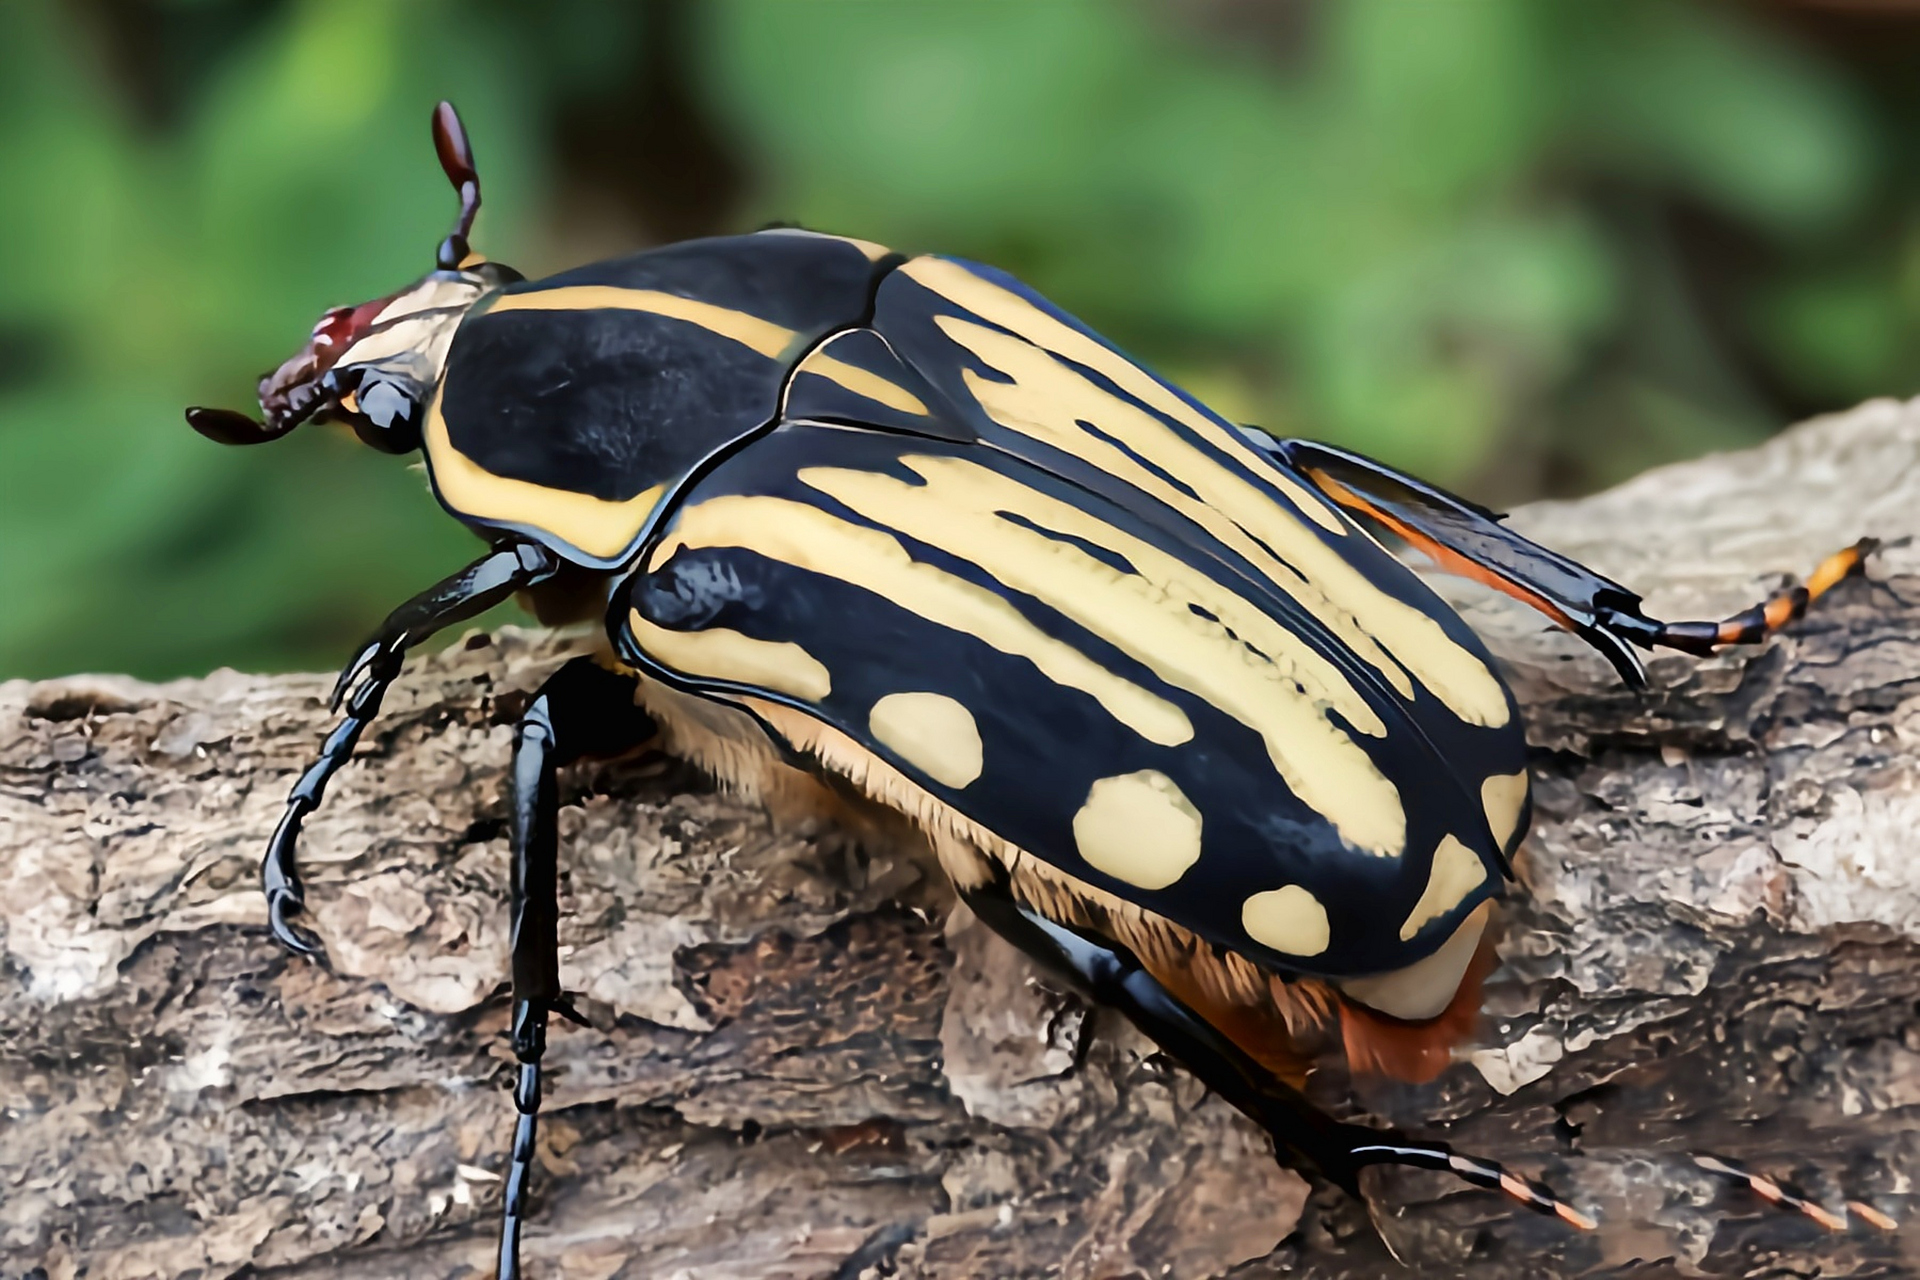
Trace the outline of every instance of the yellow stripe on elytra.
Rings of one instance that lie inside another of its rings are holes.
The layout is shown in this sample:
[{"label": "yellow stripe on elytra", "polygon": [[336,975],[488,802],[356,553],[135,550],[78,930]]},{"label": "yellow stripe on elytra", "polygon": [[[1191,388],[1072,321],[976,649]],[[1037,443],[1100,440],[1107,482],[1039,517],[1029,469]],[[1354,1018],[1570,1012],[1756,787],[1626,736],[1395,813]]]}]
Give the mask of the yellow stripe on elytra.
[{"label": "yellow stripe on elytra", "polygon": [[[1196,695],[1261,736],[1276,771],[1300,800],[1325,818],[1349,844],[1379,856],[1398,856],[1405,840],[1405,816],[1399,793],[1369,756],[1331,716],[1336,713],[1358,732],[1382,737],[1386,726],[1334,663],[1260,609],[1183,562],[1179,558],[986,466],[955,458],[908,455],[900,461],[926,483],[865,471],[821,467],[801,469],[799,479],[869,519],[977,565],[1007,588],[1032,596],[1151,670],[1163,683]],[[1111,549],[1136,570],[1123,572],[1073,544],[1004,518],[1005,514]]]},{"label": "yellow stripe on elytra", "polygon": [[[967,387],[991,416],[1008,427],[1077,455],[1186,515],[1257,568],[1380,673],[1403,697],[1412,697],[1410,673],[1466,723],[1499,727],[1511,715],[1502,685],[1481,659],[1449,638],[1434,618],[1382,591],[1291,511],[1132,401],[1115,396],[1067,364],[1060,355],[1097,370],[1132,397],[1179,421],[1273,480],[1300,513],[1345,536],[1345,528],[1322,500],[1253,454],[1250,448],[1135,366],[1017,296],[953,264],[924,258],[901,268],[979,315],[1016,331],[1017,337],[954,316],[936,317],[942,331],[1008,380],[965,373]],[[1169,482],[1140,459],[1191,487],[1190,495]],[[1080,425],[1083,419],[1126,448],[1107,442]]]},{"label": "yellow stripe on elytra", "polygon": [[461,515],[542,530],[599,559],[613,559],[629,547],[665,490],[657,484],[627,500],[610,500],[493,474],[456,450],[451,443],[441,408],[441,392],[436,391],[423,428],[423,444],[434,486],[447,505]]},{"label": "yellow stripe on elytra", "polygon": [[821,350],[809,355],[800,365],[796,372],[813,374],[829,380],[852,393],[901,412],[922,417],[929,416],[930,411],[922,401],[904,388],[876,373],[826,354]]},{"label": "yellow stripe on elytra", "polygon": [[680,547],[741,547],[771,559],[861,587],[937,625],[969,635],[1002,652],[1027,659],[1054,683],[1082,691],[1097,700],[1110,715],[1148,740],[1168,747],[1191,740],[1194,728],[1180,707],[1105,669],[1079,650],[1043,632],[996,592],[912,558],[896,538],[880,530],[853,524],[806,504],[767,496],[722,495],[686,507],[650,559],[660,566]]},{"label": "yellow stripe on elytra", "polygon": [[762,641],[723,627],[680,632],[653,624],[636,610],[629,610],[629,626],[634,638],[645,652],[673,668],[689,674],[771,690],[818,703],[831,693],[830,673],[826,667],[797,643]]},{"label": "yellow stripe on elytra", "polygon": [[773,359],[789,353],[801,337],[796,331],[744,312],[656,290],[633,289],[596,285],[581,285],[503,294],[486,310],[488,315],[527,310],[624,310],[660,315],[692,323]]},{"label": "yellow stripe on elytra", "polygon": [[1198,410],[1144,369],[1081,331],[1038,308],[1021,296],[983,278],[953,260],[921,256],[900,268],[903,273],[967,308],[971,312],[1104,376],[1127,395],[1192,429],[1203,439],[1260,475],[1267,475],[1298,509],[1333,534],[1345,536],[1349,530],[1321,496],[1285,475],[1273,472],[1271,465],[1230,430]]}]

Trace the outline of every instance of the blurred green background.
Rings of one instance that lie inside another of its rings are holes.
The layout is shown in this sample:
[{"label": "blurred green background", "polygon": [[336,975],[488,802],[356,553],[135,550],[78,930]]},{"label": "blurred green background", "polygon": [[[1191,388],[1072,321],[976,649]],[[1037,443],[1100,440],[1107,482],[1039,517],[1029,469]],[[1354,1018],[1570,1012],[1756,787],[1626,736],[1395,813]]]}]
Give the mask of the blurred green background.
[{"label": "blurred green background", "polygon": [[426,122],[437,97],[457,100],[475,139],[486,195],[477,244],[532,276],[665,240],[785,220],[1003,265],[1235,417],[1356,446],[1497,504],[1592,489],[1664,460],[1747,443],[1812,412],[1917,390],[1920,323],[1919,13],[1899,4],[1470,0],[1024,0],[921,3],[283,0],[0,0],[0,677],[112,668],[145,676],[335,665],[387,608],[473,556],[478,544],[435,508],[417,473],[333,430],[309,429],[269,449],[220,450],[184,427],[188,402],[252,407],[251,380],[296,349],[323,308],[388,293],[427,269],[455,205],[433,158]]}]

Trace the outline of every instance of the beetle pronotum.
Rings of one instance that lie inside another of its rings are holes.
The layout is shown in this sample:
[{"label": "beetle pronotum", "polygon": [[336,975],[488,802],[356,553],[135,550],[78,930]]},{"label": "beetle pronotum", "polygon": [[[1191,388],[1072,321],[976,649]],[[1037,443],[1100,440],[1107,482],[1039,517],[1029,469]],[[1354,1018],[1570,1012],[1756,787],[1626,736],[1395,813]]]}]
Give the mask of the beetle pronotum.
[{"label": "beetle pronotum", "polygon": [[[549,1015],[574,1015],[556,961],[556,767],[659,742],[748,792],[810,785],[788,762],[797,758],[924,828],[962,900],[999,933],[1138,1027],[1300,1159],[1351,1192],[1368,1164],[1441,1169],[1583,1228],[1593,1220],[1540,1184],[1444,1145],[1327,1118],[1296,1087],[1320,1040],[1338,1037],[1353,1067],[1429,1080],[1471,1024],[1492,950],[1484,930],[1530,818],[1526,747],[1515,704],[1478,638],[1373,535],[1389,531],[1439,563],[1514,596],[1597,647],[1631,684],[1643,680],[1635,647],[1708,651],[1762,640],[1861,564],[1868,542],[1831,557],[1801,586],[1723,622],[1659,622],[1627,588],[1508,531],[1490,513],[1354,453],[1231,425],[1008,276],[980,265],[792,229],[686,242],[532,281],[469,250],[480,182],[458,115],[440,103],[432,133],[462,209],[429,274],[393,295],[323,315],[306,347],[259,383],[264,423],[226,410],[189,409],[193,427],[221,443],[261,443],[312,419],[341,422],[387,453],[422,451],[435,496],[488,543],[487,555],[399,607],[342,671],[333,698],[347,713],[293,791],[262,868],[274,936],[311,954],[294,851],[301,824],[378,709],[410,646],[519,592],[546,621],[604,619],[605,652],[563,665],[520,718],[512,774],[512,1029],[518,1117],[505,1187],[500,1276],[517,1276]],[[1706,1156],[1707,1167],[1819,1217],[1779,1184]]]}]

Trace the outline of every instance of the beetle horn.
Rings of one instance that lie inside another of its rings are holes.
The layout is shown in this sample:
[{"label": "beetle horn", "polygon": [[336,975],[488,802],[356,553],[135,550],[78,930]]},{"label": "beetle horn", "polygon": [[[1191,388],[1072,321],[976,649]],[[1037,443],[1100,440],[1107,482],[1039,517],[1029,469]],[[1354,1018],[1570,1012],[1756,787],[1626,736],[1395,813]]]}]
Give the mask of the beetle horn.
[{"label": "beetle horn", "polygon": [[277,438],[285,433],[240,412],[217,408],[191,407],[185,410],[186,420],[194,430],[205,437],[218,443],[230,445],[246,445],[263,443]]},{"label": "beetle horn", "polygon": [[444,172],[460,196],[460,211],[453,231],[439,246],[436,265],[443,270],[457,270],[470,253],[468,240],[481,200],[478,176],[469,140],[457,110],[449,101],[441,100],[433,111],[432,128],[435,147]]}]

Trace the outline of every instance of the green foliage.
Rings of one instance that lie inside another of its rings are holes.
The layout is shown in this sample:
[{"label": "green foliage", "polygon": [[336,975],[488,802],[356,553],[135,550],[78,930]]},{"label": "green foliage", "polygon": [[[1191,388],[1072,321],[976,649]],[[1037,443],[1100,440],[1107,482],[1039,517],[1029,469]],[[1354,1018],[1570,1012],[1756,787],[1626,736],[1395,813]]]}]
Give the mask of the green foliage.
[{"label": "green foliage", "polygon": [[472,556],[472,538],[436,509],[417,474],[331,430],[308,430],[264,450],[218,450],[185,429],[181,405],[251,403],[251,378],[292,352],[324,307],[386,294],[424,271],[453,211],[424,127],[433,100],[456,98],[475,137],[488,197],[477,240],[491,256],[542,271],[641,240],[648,213],[621,206],[626,188],[554,142],[565,121],[585,118],[651,156],[647,121],[620,118],[647,66],[673,66],[745,183],[721,231],[780,219],[984,259],[1012,270],[1237,417],[1366,449],[1438,480],[1504,498],[1610,480],[1653,461],[1757,438],[1795,413],[1907,390],[1920,317],[1920,253],[1883,141],[1906,124],[1865,77],[1729,6],[1619,0],[1605,5],[1387,0],[1210,8],[1098,0],[823,3],[702,0],[665,25],[661,6],[304,0],[157,5],[164,38],[126,49],[54,5],[20,0],[0,18],[0,438],[0,676],[110,667],[156,676],[235,666],[331,665],[386,608]]}]

